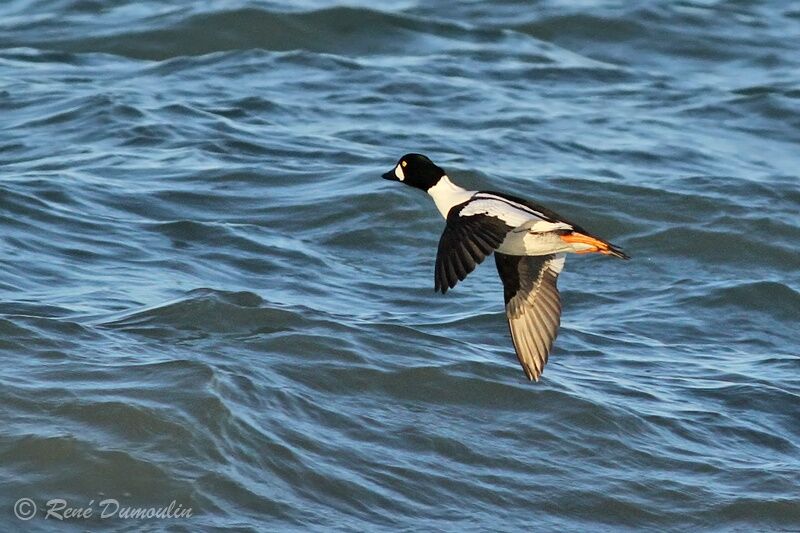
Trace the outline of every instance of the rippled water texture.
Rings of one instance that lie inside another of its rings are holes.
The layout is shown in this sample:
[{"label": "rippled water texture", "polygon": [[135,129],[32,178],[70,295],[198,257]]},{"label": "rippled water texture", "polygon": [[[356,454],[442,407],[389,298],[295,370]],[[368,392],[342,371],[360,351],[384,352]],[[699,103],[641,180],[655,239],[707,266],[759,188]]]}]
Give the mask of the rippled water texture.
[{"label": "rippled water texture", "polygon": [[[800,184],[800,8],[793,2],[707,1],[465,2],[330,3],[326,2],[10,0],[0,4],[0,474],[0,530],[50,529],[41,509],[50,497],[97,509],[92,519],[73,519],[61,529],[298,530],[776,530],[800,530]],[[514,356],[493,264],[485,264],[447,296],[433,294],[433,257],[443,222],[426,196],[378,178],[408,150],[427,153],[463,185],[509,191],[534,199],[625,247],[633,261],[571,256],[560,282],[564,304],[562,329],[542,383],[528,383]],[[107,497],[131,506],[163,506],[174,500],[195,512],[191,519],[101,520],[96,503]],[[11,511],[20,497],[33,498],[40,514],[23,523]]]}]

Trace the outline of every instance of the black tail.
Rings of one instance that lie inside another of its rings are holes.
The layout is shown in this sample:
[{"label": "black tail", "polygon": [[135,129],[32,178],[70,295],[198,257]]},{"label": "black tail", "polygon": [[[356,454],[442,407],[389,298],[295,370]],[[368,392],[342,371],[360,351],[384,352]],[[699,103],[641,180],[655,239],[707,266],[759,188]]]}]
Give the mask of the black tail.
[{"label": "black tail", "polygon": [[612,243],[608,243],[608,249],[605,253],[624,260],[629,260],[630,256],[625,253],[622,249]]}]

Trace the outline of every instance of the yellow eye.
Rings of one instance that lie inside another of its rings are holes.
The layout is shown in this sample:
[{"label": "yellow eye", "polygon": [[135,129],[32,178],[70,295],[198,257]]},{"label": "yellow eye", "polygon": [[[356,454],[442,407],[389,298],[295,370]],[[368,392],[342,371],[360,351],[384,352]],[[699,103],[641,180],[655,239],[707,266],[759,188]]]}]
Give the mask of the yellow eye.
[{"label": "yellow eye", "polygon": [[404,167],[404,169],[407,165],[407,163],[405,160],[401,162],[402,167]]}]

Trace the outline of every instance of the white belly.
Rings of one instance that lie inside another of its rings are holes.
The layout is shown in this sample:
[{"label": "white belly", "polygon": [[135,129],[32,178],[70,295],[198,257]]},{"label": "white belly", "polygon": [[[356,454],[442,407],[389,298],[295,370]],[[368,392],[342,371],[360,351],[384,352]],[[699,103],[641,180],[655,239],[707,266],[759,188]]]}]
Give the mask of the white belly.
[{"label": "white belly", "polygon": [[524,230],[515,230],[509,233],[501,244],[496,250],[502,253],[512,255],[544,255],[562,252],[576,252],[575,245],[564,242],[555,232],[532,232]]}]

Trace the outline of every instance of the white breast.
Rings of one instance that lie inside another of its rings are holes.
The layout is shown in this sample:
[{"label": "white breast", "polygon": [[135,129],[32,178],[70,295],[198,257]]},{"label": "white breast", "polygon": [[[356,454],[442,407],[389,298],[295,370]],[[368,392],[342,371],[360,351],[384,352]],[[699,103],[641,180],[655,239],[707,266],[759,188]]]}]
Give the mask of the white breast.
[{"label": "white breast", "polygon": [[469,191],[452,183],[447,176],[444,174],[436,185],[428,189],[428,193],[433,199],[437,208],[445,219],[451,208],[468,200],[475,194],[475,191]]}]

